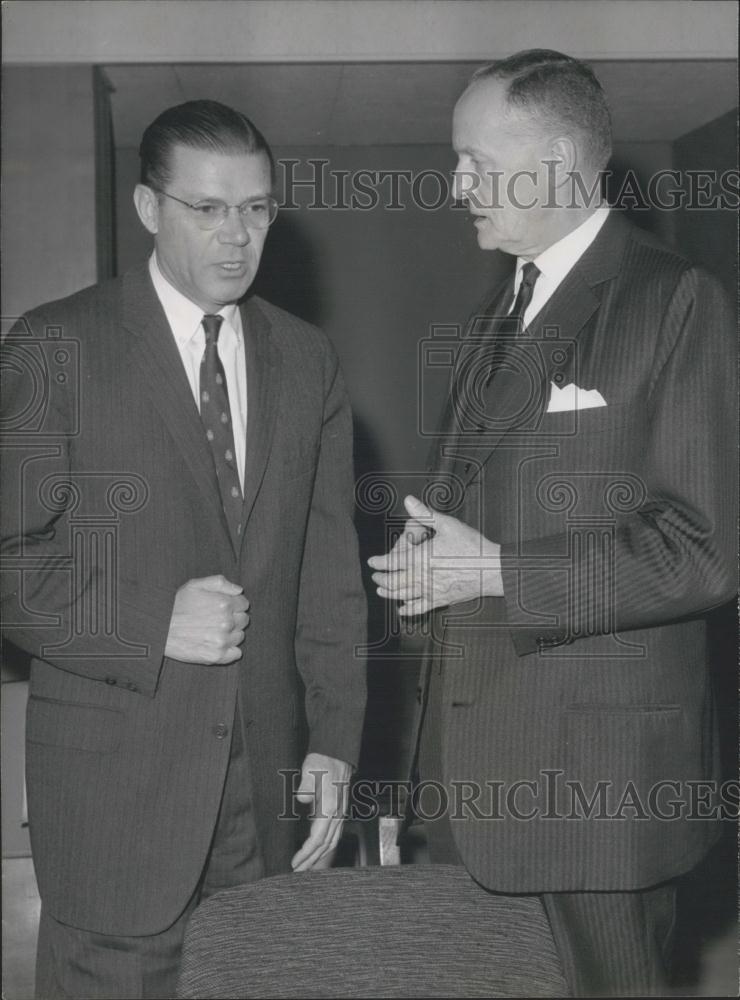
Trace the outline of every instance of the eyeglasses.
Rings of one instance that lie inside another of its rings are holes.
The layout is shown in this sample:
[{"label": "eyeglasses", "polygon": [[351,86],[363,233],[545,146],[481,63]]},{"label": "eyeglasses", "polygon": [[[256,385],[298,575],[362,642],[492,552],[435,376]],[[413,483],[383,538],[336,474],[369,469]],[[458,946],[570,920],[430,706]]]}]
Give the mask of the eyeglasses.
[{"label": "eyeglasses", "polygon": [[237,210],[242,221],[247,228],[263,230],[268,228],[274,221],[278,212],[278,202],[270,196],[248,200],[238,205],[230,205],[218,199],[203,200],[196,203],[191,203],[159,189],[154,188],[158,193],[187,207],[193,212],[196,225],[202,230],[215,230],[224,224],[232,207]]}]

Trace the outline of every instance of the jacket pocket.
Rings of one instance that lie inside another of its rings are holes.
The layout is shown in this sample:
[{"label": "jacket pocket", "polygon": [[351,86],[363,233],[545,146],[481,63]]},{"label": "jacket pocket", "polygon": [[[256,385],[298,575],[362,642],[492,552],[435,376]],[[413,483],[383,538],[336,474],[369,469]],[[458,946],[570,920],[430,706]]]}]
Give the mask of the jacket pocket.
[{"label": "jacket pocket", "polygon": [[547,412],[543,415],[540,431],[564,436],[595,433],[601,433],[630,423],[639,418],[644,420],[644,408],[623,403],[614,403],[609,405],[576,410]]},{"label": "jacket pocket", "polygon": [[120,710],[87,704],[70,702],[30,695],[27,709],[27,743],[104,754],[113,753],[120,745],[123,714]]},{"label": "jacket pocket", "polygon": [[583,784],[584,789],[592,791],[601,784],[612,808],[635,790],[646,803],[651,788],[665,781],[683,777],[692,771],[690,760],[692,753],[684,713],[680,706],[671,704],[573,704],[566,709],[563,716],[565,748],[565,777]]}]

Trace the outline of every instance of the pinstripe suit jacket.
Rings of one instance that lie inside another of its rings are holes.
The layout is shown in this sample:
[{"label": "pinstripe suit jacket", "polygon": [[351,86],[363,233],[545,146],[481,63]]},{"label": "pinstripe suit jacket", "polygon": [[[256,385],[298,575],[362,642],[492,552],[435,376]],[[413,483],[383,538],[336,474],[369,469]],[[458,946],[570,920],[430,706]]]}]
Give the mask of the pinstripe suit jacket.
[{"label": "pinstripe suit jacket", "polygon": [[[693,867],[716,837],[717,824],[690,817],[711,814],[707,786],[686,784],[717,778],[712,696],[707,670],[703,612],[730,599],[734,588],[733,325],[716,282],[612,212],[602,231],[529,328],[527,340],[497,344],[496,373],[486,389],[468,365],[468,385],[457,385],[456,432],[441,439],[435,463],[453,498],[450,511],[502,545],[504,595],[433,613],[434,639],[427,648],[423,684],[436,662],[443,661],[442,765],[453,808],[452,827],[458,850],[470,873],[486,887],[511,892],[630,889],[655,883]],[[552,387],[571,384],[599,391],[608,405],[574,412],[547,412]]]},{"label": "pinstripe suit jacket", "polygon": [[[296,824],[276,818],[284,810],[282,769],[299,766],[297,739],[302,681],[312,751],[356,762],[364,708],[365,678],[353,646],[363,641],[365,608],[352,515],[351,415],[334,351],[318,330],[253,296],[243,306],[249,400],[243,541],[238,551],[232,546],[202,425],[165,316],[144,267],[36,310],[20,323],[7,351],[3,531],[6,573],[4,615],[6,635],[33,655],[27,726],[27,776],[32,847],[42,900],[54,917],[73,925],[113,934],[147,934],[163,930],[179,915],[196,886],[212,837],[228,759],[237,688],[241,689],[258,830],[268,873],[289,870]],[[241,585],[252,606],[241,662],[215,667],[173,661],[163,656],[175,590],[189,579],[220,573]]]}]

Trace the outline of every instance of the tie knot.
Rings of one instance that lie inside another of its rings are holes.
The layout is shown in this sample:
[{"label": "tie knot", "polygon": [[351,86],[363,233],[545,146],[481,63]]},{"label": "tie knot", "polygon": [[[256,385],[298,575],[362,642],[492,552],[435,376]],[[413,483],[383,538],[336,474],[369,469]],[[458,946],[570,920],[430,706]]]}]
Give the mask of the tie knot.
[{"label": "tie knot", "polygon": [[207,343],[213,342],[217,342],[220,329],[223,321],[223,317],[219,315],[207,314],[203,316],[202,323],[205,333]]},{"label": "tie knot", "polygon": [[540,274],[540,271],[534,263],[528,262],[522,266],[522,285],[532,289],[535,283]]}]

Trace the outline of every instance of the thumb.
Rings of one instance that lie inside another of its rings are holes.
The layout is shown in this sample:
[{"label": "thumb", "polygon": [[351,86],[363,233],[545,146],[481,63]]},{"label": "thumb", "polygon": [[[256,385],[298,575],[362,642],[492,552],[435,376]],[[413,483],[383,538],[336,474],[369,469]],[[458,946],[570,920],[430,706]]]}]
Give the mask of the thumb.
[{"label": "thumb", "polygon": [[304,803],[311,803],[315,797],[316,775],[309,769],[303,766],[301,774],[301,781],[295,793],[297,800]]},{"label": "thumb", "polygon": [[428,525],[433,527],[435,515],[433,511],[413,495],[410,495],[404,498],[404,505],[408,513],[411,517]]},{"label": "thumb", "polygon": [[241,593],[244,589],[239,585],[231,582],[225,578],[221,573],[213,576],[202,578],[199,582],[202,589],[209,591],[222,593],[230,595],[236,595]]}]

